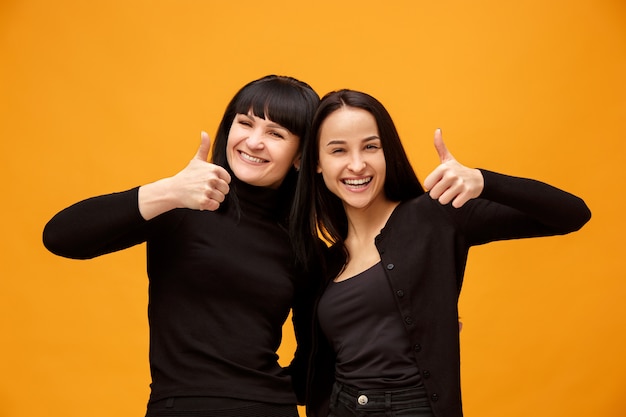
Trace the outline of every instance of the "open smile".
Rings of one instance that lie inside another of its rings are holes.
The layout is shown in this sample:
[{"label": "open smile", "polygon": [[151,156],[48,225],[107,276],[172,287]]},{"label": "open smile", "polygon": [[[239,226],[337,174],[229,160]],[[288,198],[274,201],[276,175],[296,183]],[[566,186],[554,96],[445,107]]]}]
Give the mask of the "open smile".
[{"label": "open smile", "polygon": [[371,177],[367,177],[356,179],[346,179],[342,180],[342,183],[352,188],[363,188],[367,186],[372,180],[373,177],[369,176]]},{"label": "open smile", "polygon": [[239,155],[243,158],[242,159],[255,163],[268,163],[269,161],[267,160],[252,156],[242,151],[238,151]]}]

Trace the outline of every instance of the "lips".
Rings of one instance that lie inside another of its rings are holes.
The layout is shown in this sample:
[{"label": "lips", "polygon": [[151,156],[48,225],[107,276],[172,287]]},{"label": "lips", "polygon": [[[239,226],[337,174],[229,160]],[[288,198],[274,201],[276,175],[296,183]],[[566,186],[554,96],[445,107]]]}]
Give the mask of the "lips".
[{"label": "lips", "polygon": [[255,163],[267,163],[270,161],[263,159],[259,158],[248,154],[242,151],[238,151],[239,155],[243,158],[242,159]]},{"label": "lips", "polygon": [[364,187],[369,184],[372,180],[373,177],[369,176],[371,177],[367,177],[355,179],[346,179],[342,180],[343,183],[348,186],[357,188]]}]

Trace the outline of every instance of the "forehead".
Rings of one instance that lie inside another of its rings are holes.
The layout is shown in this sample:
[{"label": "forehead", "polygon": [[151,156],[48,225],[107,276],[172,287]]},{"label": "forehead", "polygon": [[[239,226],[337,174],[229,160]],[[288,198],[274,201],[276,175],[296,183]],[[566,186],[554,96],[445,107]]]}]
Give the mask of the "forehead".
[{"label": "forehead", "polygon": [[293,133],[298,134],[302,129],[305,111],[303,106],[306,106],[300,95],[296,95],[291,89],[277,89],[273,86],[268,84],[260,84],[251,87],[242,92],[235,102],[233,109],[236,114],[252,114],[257,117],[264,119],[269,119],[282,126]]},{"label": "forehead", "polygon": [[324,140],[329,139],[340,139],[361,138],[368,137],[372,135],[378,135],[378,127],[374,116],[369,112],[363,109],[345,106],[329,114],[320,126],[320,139]]},{"label": "forehead", "polygon": [[255,113],[253,109],[251,108],[246,112],[236,113],[236,116],[242,116],[249,119],[256,121],[262,122],[271,123],[278,126],[279,124],[280,123],[276,122],[270,117],[266,114],[259,114]]}]

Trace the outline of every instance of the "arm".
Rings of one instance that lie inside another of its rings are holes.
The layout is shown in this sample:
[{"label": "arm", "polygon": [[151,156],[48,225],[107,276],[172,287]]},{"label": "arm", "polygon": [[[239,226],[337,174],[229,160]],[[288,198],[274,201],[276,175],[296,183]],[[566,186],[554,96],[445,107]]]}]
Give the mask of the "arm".
[{"label": "arm", "polygon": [[129,247],[142,242],[148,238],[149,226],[148,221],[175,208],[187,208],[201,210],[216,210],[224,199],[229,190],[230,174],[222,167],[206,162],[210,146],[210,141],[207,134],[203,132],[201,144],[195,156],[184,169],[174,176],[157,181],[128,191],[95,197],[77,203],[63,210],[53,217],[44,228],[43,238],[44,244],[51,252],[61,256],[80,259],[86,259]]},{"label": "arm", "polygon": [[57,213],[46,225],[43,232],[43,242],[46,248],[56,255],[77,259],[86,259],[132,246],[146,240],[140,232],[146,222],[139,212],[137,203],[138,187],[127,191],[90,198],[74,204]]},{"label": "arm", "polygon": [[531,179],[522,178],[499,174],[485,170],[480,170],[484,177],[485,187],[479,198],[484,199],[522,211],[526,215],[538,220],[557,234],[564,234],[579,230],[591,217],[591,212],[583,200],[574,195],[545,183]]},{"label": "arm", "polygon": [[[313,300],[315,293],[311,286],[300,284],[302,289],[297,290],[294,305],[292,311],[292,320],[296,341],[296,350],[293,358],[289,366],[289,373],[291,376],[293,388],[299,405],[305,404],[307,378],[308,372],[309,360],[312,346],[311,333],[313,305]],[[306,280],[311,280],[307,276]]]},{"label": "arm", "polygon": [[464,207],[459,213],[450,212],[460,222],[469,235],[472,244],[482,243],[493,240],[511,239],[515,238],[564,234],[578,230],[590,219],[591,213],[582,199],[560,189],[536,180],[515,177],[499,174],[485,170],[470,169],[457,162],[447,149],[441,137],[441,133],[438,129],[435,135],[435,145],[442,163],[426,178],[425,185],[430,191],[430,196],[444,205],[450,203],[455,208]]}]

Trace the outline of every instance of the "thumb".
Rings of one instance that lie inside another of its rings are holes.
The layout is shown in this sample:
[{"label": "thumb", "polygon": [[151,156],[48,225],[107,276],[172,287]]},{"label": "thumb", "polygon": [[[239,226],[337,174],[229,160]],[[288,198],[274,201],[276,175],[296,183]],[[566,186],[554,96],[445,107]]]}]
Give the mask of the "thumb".
[{"label": "thumb", "polygon": [[206,162],[207,161],[211,145],[209,134],[203,131],[201,133],[201,143],[194,158],[197,159],[201,160]]},{"label": "thumb", "polygon": [[434,139],[434,145],[440,158],[440,162],[443,163],[455,159],[452,155],[448,150],[443,140],[442,136],[442,132],[440,128],[435,130]]}]

